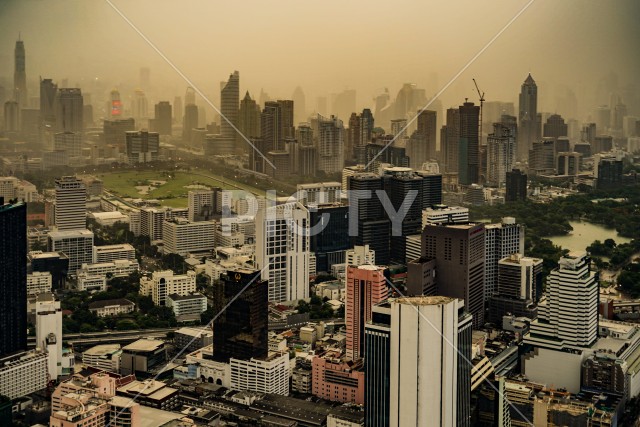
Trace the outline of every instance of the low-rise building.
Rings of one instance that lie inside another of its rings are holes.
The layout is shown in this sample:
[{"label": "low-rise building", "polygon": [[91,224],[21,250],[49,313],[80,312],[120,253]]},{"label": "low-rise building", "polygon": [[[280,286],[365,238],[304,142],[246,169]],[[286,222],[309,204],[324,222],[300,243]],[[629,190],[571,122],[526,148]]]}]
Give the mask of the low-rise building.
[{"label": "low-rise building", "polygon": [[117,389],[117,395],[131,399],[133,399],[141,405],[163,410],[169,411],[173,410],[179,406],[179,390],[168,386],[165,383],[151,379],[143,381],[134,381],[122,386]]},{"label": "low-rise building", "polygon": [[203,327],[184,327],[176,331],[174,337],[174,345],[176,348],[185,349],[183,353],[190,353],[206,346],[212,345],[213,341],[213,333],[211,328],[205,326]]},{"label": "low-rise building", "polygon": [[215,239],[214,235],[215,229],[215,223],[211,221],[205,221],[191,222],[183,218],[175,218],[163,221],[163,232],[164,252],[183,256],[188,253],[209,252],[213,250],[215,246]]},{"label": "low-rise building", "polygon": [[231,388],[235,390],[249,390],[262,393],[271,393],[285,395],[289,395],[289,382],[291,373],[289,365],[289,352],[283,352],[281,353],[272,353],[267,357],[263,359],[254,359],[244,360],[231,358],[229,363],[231,376],[230,383]]},{"label": "low-rise building", "polygon": [[123,244],[105,245],[99,246],[94,246],[93,250],[95,263],[102,263],[111,262],[117,260],[126,260],[135,261],[135,248],[130,244]]},{"label": "low-rise building", "polygon": [[349,402],[359,404],[364,404],[364,380],[365,376],[362,358],[354,361],[345,358],[343,351],[338,349],[329,349],[324,353],[315,356],[312,363],[312,389],[313,395],[327,400],[344,403]]},{"label": "low-rise building", "polygon": [[185,274],[177,275],[171,270],[153,272],[151,277],[143,277],[140,281],[140,295],[151,296],[155,304],[163,306],[166,305],[166,299],[168,295],[175,294],[182,296],[193,294],[196,290],[196,273],[190,270]]},{"label": "low-rise building", "polygon": [[13,399],[30,394],[43,389],[47,386],[49,373],[48,368],[48,355],[44,352],[35,350],[33,351],[23,352],[7,356],[0,359],[0,394]]},{"label": "low-rise building", "polygon": [[120,259],[122,260],[117,260],[106,262],[87,264],[83,264],[82,267],[78,270],[78,274],[84,273],[89,276],[100,276],[123,277],[127,277],[131,274],[139,270],[139,263],[135,260]]},{"label": "low-rise building", "polygon": [[89,310],[94,313],[99,317],[115,316],[121,314],[126,314],[135,311],[135,303],[127,299],[123,299],[119,299],[96,301],[89,304]]},{"label": "low-rise building", "polygon": [[167,360],[167,354],[164,342],[156,339],[140,339],[122,348],[120,372],[123,375],[149,376],[156,368],[162,367]]},{"label": "low-rise building", "polygon": [[36,271],[30,274],[27,274],[27,295],[34,295],[46,292],[51,292],[52,288],[52,276],[50,272],[44,272]]},{"label": "low-rise building", "polygon": [[207,310],[207,298],[203,295],[199,293],[194,293],[182,296],[174,293],[166,297],[166,306],[172,308],[178,322],[192,321],[200,319],[200,314]]},{"label": "low-rise building", "polygon": [[104,344],[95,346],[87,350],[82,353],[82,362],[87,366],[97,369],[109,372],[118,373],[120,369],[120,359],[122,351],[120,344]]},{"label": "low-rise building", "polygon": [[91,275],[85,272],[80,271],[77,275],[76,289],[79,291],[97,292],[101,292],[106,291],[106,284],[107,280],[105,275]]}]

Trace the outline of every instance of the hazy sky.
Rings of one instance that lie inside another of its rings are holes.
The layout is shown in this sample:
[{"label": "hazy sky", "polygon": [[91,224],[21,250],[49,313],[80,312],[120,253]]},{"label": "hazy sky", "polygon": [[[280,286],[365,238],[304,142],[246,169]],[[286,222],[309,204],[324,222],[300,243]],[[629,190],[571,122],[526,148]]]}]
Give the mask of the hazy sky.
[{"label": "hazy sky", "polygon": [[[313,108],[316,98],[348,88],[357,90],[359,107],[369,105],[373,96],[387,86],[394,97],[403,82],[413,82],[434,94],[526,4],[529,0],[436,0],[350,1],[256,0],[230,1],[202,0],[112,0],[117,7],[216,103],[219,84],[234,70],[240,70],[241,91],[249,90],[256,98],[262,88],[273,97],[289,98],[296,84],[304,88],[309,109]],[[581,103],[603,102],[593,99],[594,87],[605,74],[615,71],[621,84],[637,84],[640,73],[640,25],[640,0],[537,0],[442,96],[443,106],[458,105],[464,96],[477,98],[471,78],[475,77],[489,100],[515,101],[520,85],[529,71],[545,90],[540,96],[542,109],[553,110],[557,104],[550,92],[570,84]],[[70,80],[68,85],[80,84],[85,92],[92,92],[90,81],[97,78],[112,87],[136,88],[140,66],[151,68],[152,101],[184,94],[186,84],[104,0],[0,0],[0,75],[10,82],[13,74],[13,48],[19,31],[27,49],[27,76],[33,84],[39,76]],[[100,100],[104,94],[91,94]]]}]

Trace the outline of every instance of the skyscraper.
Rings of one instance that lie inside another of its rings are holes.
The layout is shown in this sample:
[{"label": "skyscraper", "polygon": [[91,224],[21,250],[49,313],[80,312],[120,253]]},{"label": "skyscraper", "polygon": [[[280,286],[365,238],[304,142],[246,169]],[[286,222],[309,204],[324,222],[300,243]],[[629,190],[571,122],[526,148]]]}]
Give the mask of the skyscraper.
[{"label": "skyscraper", "polygon": [[443,128],[441,134],[441,154],[444,164],[445,172],[452,173],[458,172],[460,135],[460,110],[457,108],[448,108],[446,115],[446,124]]},{"label": "skyscraper", "polygon": [[68,157],[78,157],[82,156],[82,134],[68,131],[66,132],[62,132],[54,134],[54,150],[58,150],[65,151]]},{"label": "skyscraper", "polygon": [[525,233],[522,225],[516,223],[515,218],[511,217],[503,217],[501,223],[485,225],[485,274],[484,295],[485,301],[497,292],[498,276],[498,262],[502,259],[513,254],[524,254],[524,249]]},{"label": "skyscraper", "polygon": [[19,103],[20,108],[26,108],[28,103],[28,98],[26,80],[26,61],[24,43],[22,40],[17,40],[15,45],[14,56],[14,100]]},{"label": "skyscraper", "polygon": [[365,351],[365,324],[372,319],[372,307],[386,299],[389,294],[389,288],[387,281],[388,272],[385,268],[371,265],[364,265],[360,266],[347,266],[346,281],[346,302],[345,306],[346,338],[346,356],[353,360],[360,358]]},{"label": "skyscraper", "polygon": [[479,182],[479,173],[480,163],[478,126],[479,120],[480,107],[471,102],[466,102],[459,107],[460,123],[460,128],[458,154],[459,163],[458,166],[458,180],[461,185],[469,185]]},{"label": "skyscraper", "polygon": [[318,123],[317,148],[318,148],[318,170],[322,171],[327,174],[329,174],[341,172],[344,166],[344,130],[342,121],[333,115],[330,119],[319,118]]},{"label": "skyscraper", "polygon": [[247,91],[244,98],[240,103],[238,124],[240,132],[248,138],[256,138],[261,136],[260,132],[261,122],[261,112],[259,107],[255,101],[251,97],[248,91]]},{"label": "skyscraper", "polygon": [[[221,82],[221,136],[225,139],[235,141],[238,136],[234,128],[238,126],[239,96],[239,71],[234,71],[229,77],[228,82]],[[241,146],[237,142],[236,147]]]},{"label": "skyscraper", "polygon": [[527,196],[527,175],[518,169],[514,169],[506,173],[506,187],[505,200],[506,202],[521,201],[526,200]]},{"label": "skyscraper", "polygon": [[26,219],[27,213],[26,204],[22,202],[11,203],[0,197],[0,331],[0,357],[19,351],[27,350],[27,288],[26,284],[27,276],[26,266],[27,246],[27,228]]},{"label": "skyscraper", "polygon": [[470,400],[471,316],[465,313],[461,301],[453,298],[436,296],[391,299],[373,308],[372,321],[366,325],[366,404],[366,426],[470,426]]},{"label": "skyscraper", "polygon": [[129,164],[152,162],[158,160],[159,148],[159,133],[155,132],[140,131],[136,132],[126,132],[125,136],[126,140],[126,153]]},{"label": "skyscraper", "polygon": [[484,223],[469,223],[467,224],[451,224],[425,225],[422,236],[422,256],[430,259],[435,258],[437,262],[438,281],[437,292],[441,295],[464,300],[466,309],[472,314],[474,327],[478,328],[484,324],[484,285],[485,263],[485,236]]},{"label": "skyscraper", "polygon": [[47,124],[51,124],[55,123],[56,117],[56,106],[57,84],[53,83],[52,79],[40,79],[40,112],[41,122]]},{"label": "skyscraper", "polygon": [[521,91],[519,97],[519,118],[518,116],[519,126],[517,156],[519,160],[524,160],[528,158],[529,152],[534,141],[537,141],[540,137],[540,130],[538,126],[537,115],[538,115],[537,106],[537,86],[530,73],[521,87]]},{"label": "skyscraper", "polygon": [[82,132],[84,127],[83,110],[83,97],[80,88],[63,88],[58,90],[56,102],[56,126],[59,132]]},{"label": "skyscraper", "polygon": [[493,123],[493,134],[488,135],[487,142],[487,159],[486,184],[497,187],[502,187],[506,181],[506,173],[511,170],[516,158],[515,148],[516,149],[515,137],[512,133],[511,129],[501,123]]},{"label": "skyscraper", "polygon": [[192,130],[198,127],[198,107],[193,104],[189,104],[185,106],[185,111],[183,123],[182,136],[182,140],[183,144],[190,145],[192,138]]},{"label": "skyscraper", "polygon": [[253,358],[267,357],[268,351],[268,286],[266,281],[259,278],[260,272],[256,270],[242,269],[228,271],[220,277],[220,282],[214,285],[215,303],[214,310],[220,314],[213,323],[213,359],[220,362],[229,363],[230,358],[247,360]]},{"label": "skyscraper", "polygon": [[276,302],[288,301],[308,298],[309,294],[309,211],[300,203],[296,202],[278,205],[259,210],[256,216],[256,253],[255,257],[256,267],[262,271],[262,279],[267,280],[269,289],[269,302]]},{"label": "skyscraper", "polygon": [[267,101],[261,115],[261,130],[260,134],[266,151],[279,151],[283,149],[282,123],[281,114],[282,116],[281,105],[277,102],[271,101]]},{"label": "skyscraper", "polygon": [[294,90],[292,97],[293,102],[294,106],[294,124],[305,122],[307,118],[306,107],[306,101],[304,93],[301,87],[297,86]]},{"label": "skyscraper", "polygon": [[56,200],[55,211],[55,221],[58,231],[77,230],[82,230],[86,229],[86,189],[84,183],[73,176],[65,176],[55,181]]},{"label": "skyscraper", "polygon": [[63,341],[62,332],[62,314],[60,301],[55,299],[52,293],[46,292],[37,295],[35,306],[36,324],[36,346],[44,350],[48,353],[49,377],[54,380],[58,378],[62,373],[62,345]]},{"label": "skyscraper", "polygon": [[154,126],[150,126],[151,129],[156,132],[160,135],[171,135],[172,131],[172,108],[171,104],[167,101],[161,101],[155,105],[155,114],[153,122]]},{"label": "skyscraper", "polygon": [[437,127],[436,123],[437,119],[437,115],[436,111],[424,110],[419,112],[417,122],[417,132],[421,140],[424,144],[419,151],[420,157],[414,162],[412,158],[411,164],[412,163],[420,166],[412,166],[416,169],[420,169],[421,165],[428,160],[432,160],[436,158],[436,141]]},{"label": "skyscraper", "polygon": [[555,138],[564,137],[568,136],[568,127],[561,115],[553,114],[548,117],[546,122],[543,127],[543,137],[551,137]]}]

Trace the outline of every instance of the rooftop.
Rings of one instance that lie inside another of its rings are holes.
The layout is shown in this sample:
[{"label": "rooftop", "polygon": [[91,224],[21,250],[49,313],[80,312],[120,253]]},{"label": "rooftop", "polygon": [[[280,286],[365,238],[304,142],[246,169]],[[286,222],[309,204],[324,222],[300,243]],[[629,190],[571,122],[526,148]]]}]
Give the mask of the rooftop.
[{"label": "rooftop", "polygon": [[103,344],[101,345],[97,345],[85,351],[82,355],[97,356],[103,356],[112,354],[118,352],[121,348],[120,344]]},{"label": "rooftop", "polygon": [[395,302],[401,304],[407,304],[415,306],[422,306],[433,305],[446,304],[456,300],[453,298],[442,296],[419,296],[417,297],[404,297],[395,299]]},{"label": "rooftop", "polygon": [[98,309],[107,307],[118,306],[136,306],[133,302],[127,299],[122,298],[116,299],[97,301],[93,302],[89,304],[89,309]]},{"label": "rooftop", "polygon": [[144,339],[140,339],[122,348],[126,351],[141,352],[154,351],[164,346],[164,342],[162,341],[150,338],[146,338]]}]

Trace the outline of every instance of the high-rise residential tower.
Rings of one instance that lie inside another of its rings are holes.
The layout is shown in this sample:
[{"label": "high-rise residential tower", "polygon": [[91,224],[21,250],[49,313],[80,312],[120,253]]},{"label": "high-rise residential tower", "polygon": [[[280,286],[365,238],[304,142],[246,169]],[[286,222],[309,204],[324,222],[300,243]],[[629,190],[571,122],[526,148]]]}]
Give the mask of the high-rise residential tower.
[{"label": "high-rise residential tower", "polygon": [[84,127],[83,108],[83,97],[80,88],[63,88],[58,90],[56,101],[56,127],[61,132],[82,132]]},{"label": "high-rise residential tower", "polygon": [[0,197],[0,331],[0,357],[19,351],[27,350],[27,272],[26,267],[27,245],[27,208],[25,203],[21,202],[12,203]]},{"label": "high-rise residential tower", "polygon": [[[231,140],[235,141],[239,136],[234,128],[237,128],[238,122],[239,100],[239,71],[234,71],[229,77],[228,81],[221,83],[220,95],[221,97],[221,121],[220,125],[221,129],[221,136],[226,140]],[[240,146],[239,143],[235,146]]]},{"label": "high-rise residential tower", "polygon": [[501,123],[493,123],[494,130],[492,134],[488,135],[487,142],[487,157],[486,184],[497,187],[503,187],[506,181],[506,173],[511,170],[516,158],[516,141],[511,129]]},{"label": "high-rise residential tower", "polygon": [[498,274],[498,264],[500,260],[513,254],[524,254],[524,249],[525,233],[524,228],[521,224],[517,224],[515,218],[511,217],[503,217],[501,223],[485,225],[485,274],[484,295],[485,301],[497,292]]},{"label": "high-rise residential tower", "polygon": [[150,126],[151,130],[155,131],[160,135],[171,135],[172,131],[172,107],[169,101],[161,101],[155,105],[155,114],[153,122],[154,126]]},{"label": "high-rise residential tower", "polygon": [[56,202],[55,207],[55,221],[58,231],[78,230],[82,230],[86,229],[86,187],[82,181],[73,176],[65,176],[55,181]]},{"label": "high-rise residential tower", "polygon": [[346,356],[353,360],[363,356],[365,343],[365,324],[372,319],[372,307],[386,299],[389,294],[389,287],[387,283],[388,272],[385,268],[372,265],[362,265],[360,266],[347,266],[346,281],[346,293],[345,318],[347,332],[346,345]]},{"label": "high-rise residential tower", "polygon": [[537,86],[530,73],[521,87],[521,91],[519,97],[519,129],[517,155],[518,159],[522,160],[527,159],[533,143],[540,138],[540,131],[537,117],[538,113],[537,108]]}]

